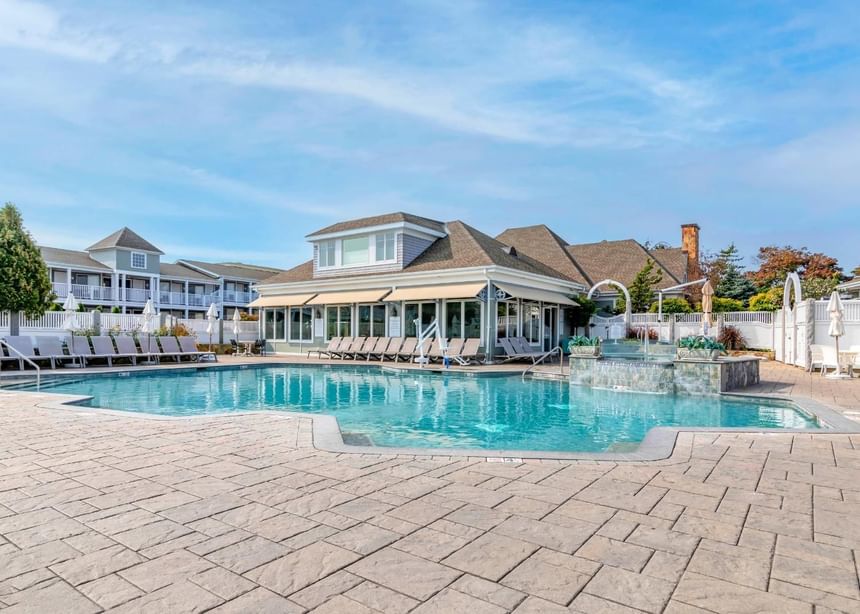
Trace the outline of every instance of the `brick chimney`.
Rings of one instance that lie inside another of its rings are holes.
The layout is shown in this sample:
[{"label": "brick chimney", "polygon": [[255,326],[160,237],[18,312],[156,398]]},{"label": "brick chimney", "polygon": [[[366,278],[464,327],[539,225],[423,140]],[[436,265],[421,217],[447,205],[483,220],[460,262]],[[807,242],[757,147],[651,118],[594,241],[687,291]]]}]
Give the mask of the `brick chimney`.
[{"label": "brick chimney", "polygon": [[[701,279],[703,275],[700,260],[700,228],[698,224],[693,223],[681,225],[681,234],[682,248],[687,254],[687,281],[695,281]],[[695,304],[701,302],[701,287],[697,285],[689,287],[686,292],[688,298]]]}]

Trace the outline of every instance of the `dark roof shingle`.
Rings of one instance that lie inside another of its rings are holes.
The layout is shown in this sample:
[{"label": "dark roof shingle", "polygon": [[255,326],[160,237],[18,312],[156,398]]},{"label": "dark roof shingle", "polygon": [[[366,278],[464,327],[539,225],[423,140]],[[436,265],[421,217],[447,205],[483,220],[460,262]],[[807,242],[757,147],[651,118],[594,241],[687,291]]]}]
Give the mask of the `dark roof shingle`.
[{"label": "dark roof shingle", "polygon": [[123,227],[87,248],[86,251],[93,251],[107,249],[118,248],[134,249],[163,254],[163,252],[129,228]]},{"label": "dark roof shingle", "polygon": [[394,212],[385,214],[341,222],[325,227],[306,236],[309,238],[318,235],[328,234],[393,223],[402,222],[410,223],[440,232],[444,231],[445,224],[442,222],[403,212]]},{"label": "dark roof shingle", "polygon": [[590,279],[592,284],[597,283],[606,279],[611,279],[627,286],[631,284],[636,275],[645,265],[648,259],[654,260],[656,265],[663,273],[663,279],[657,285],[657,289],[669,288],[682,282],[678,278],[637,241],[630,239],[613,241],[604,241],[596,243],[568,245],[567,250]]},{"label": "dark roof shingle", "polygon": [[513,246],[519,253],[527,255],[559,272],[569,279],[590,286],[590,281],[566,249],[567,243],[558,235],[544,224],[531,226],[507,229],[495,238],[506,245]]},{"label": "dark roof shingle", "polygon": [[84,267],[110,271],[111,269],[102,263],[95,260],[86,252],[42,246],[38,246],[43,258],[46,262],[73,266]]},{"label": "dark roof shingle", "polygon": [[283,271],[282,269],[239,263],[212,263],[201,261],[185,259],[181,259],[176,263],[181,265],[186,264],[222,277],[244,279],[256,281],[261,281]]}]

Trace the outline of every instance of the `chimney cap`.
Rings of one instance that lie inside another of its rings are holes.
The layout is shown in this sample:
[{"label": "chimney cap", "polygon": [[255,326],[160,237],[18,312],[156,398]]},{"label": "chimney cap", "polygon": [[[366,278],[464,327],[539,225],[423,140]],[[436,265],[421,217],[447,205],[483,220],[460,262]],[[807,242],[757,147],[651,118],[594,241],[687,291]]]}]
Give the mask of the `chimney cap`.
[{"label": "chimney cap", "polygon": [[687,224],[682,224],[681,227],[684,228],[693,227],[697,229],[700,229],[700,226],[696,223],[685,223]]}]

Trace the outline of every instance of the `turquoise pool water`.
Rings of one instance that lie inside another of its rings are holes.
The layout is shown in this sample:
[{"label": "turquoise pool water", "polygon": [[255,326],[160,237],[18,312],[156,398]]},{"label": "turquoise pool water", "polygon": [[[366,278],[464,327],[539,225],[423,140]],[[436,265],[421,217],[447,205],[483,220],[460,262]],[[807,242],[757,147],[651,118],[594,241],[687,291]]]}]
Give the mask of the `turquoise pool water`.
[{"label": "turquoise pool water", "polygon": [[430,447],[595,452],[621,448],[641,440],[650,428],[657,426],[816,428],[816,421],[790,405],[769,401],[731,400],[723,398],[650,395],[572,387],[565,382],[531,379],[524,381],[518,376],[492,377],[467,377],[449,374],[383,371],[360,366],[326,367],[290,366],[207,368],[88,376],[69,381],[57,380],[42,388],[59,393],[91,395],[89,406],[171,416],[218,414],[251,410],[292,411],[335,415],[343,432],[363,435],[379,446]]}]

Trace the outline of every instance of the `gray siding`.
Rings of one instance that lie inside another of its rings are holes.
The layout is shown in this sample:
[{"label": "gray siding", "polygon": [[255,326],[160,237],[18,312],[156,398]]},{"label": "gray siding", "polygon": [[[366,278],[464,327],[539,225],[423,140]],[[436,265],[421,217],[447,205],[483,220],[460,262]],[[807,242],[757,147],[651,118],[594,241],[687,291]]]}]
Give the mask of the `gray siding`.
[{"label": "gray siding", "polygon": [[116,249],[116,269],[141,274],[159,275],[160,269],[160,258],[157,254],[146,253],[147,259],[147,265],[146,269],[137,269],[131,267],[131,250]]},{"label": "gray siding", "polygon": [[407,266],[426,250],[435,241],[422,238],[407,234],[403,234],[398,246],[398,251],[399,259],[403,267]]},{"label": "gray siding", "polygon": [[380,264],[370,264],[360,267],[351,267],[347,269],[319,270],[318,266],[319,260],[319,247],[316,242],[313,245],[314,278],[325,278],[348,277],[354,275],[359,275],[369,273],[375,273],[394,272],[402,269],[403,237],[403,233],[397,233],[396,238],[396,253],[397,257],[394,263]]}]

